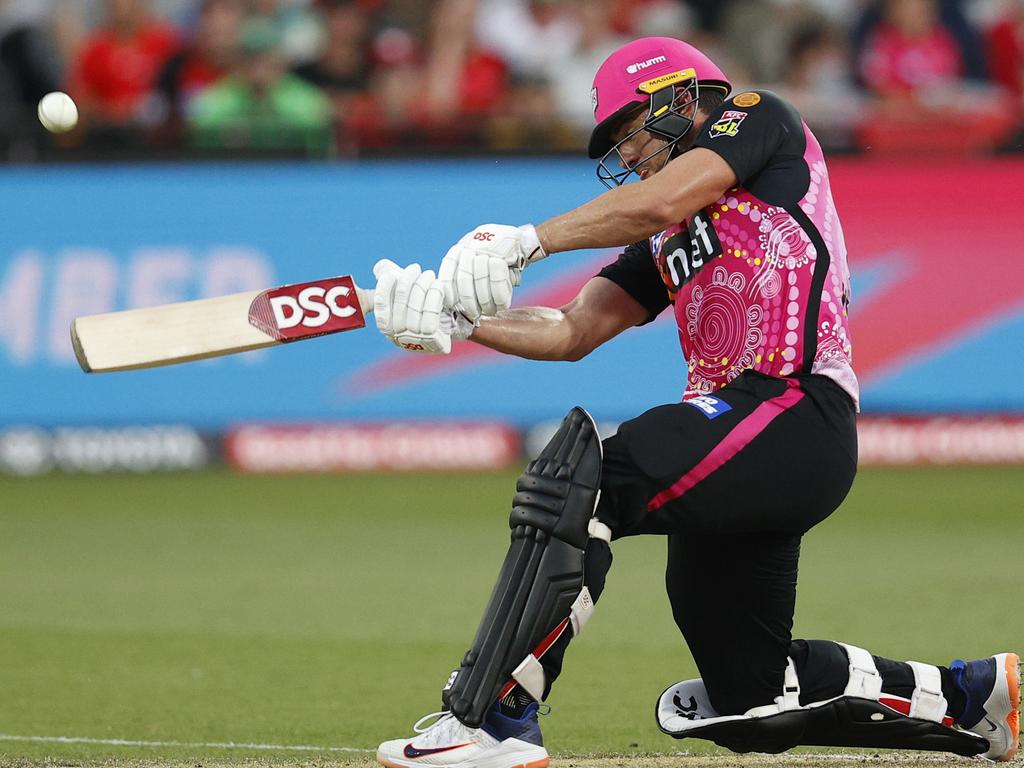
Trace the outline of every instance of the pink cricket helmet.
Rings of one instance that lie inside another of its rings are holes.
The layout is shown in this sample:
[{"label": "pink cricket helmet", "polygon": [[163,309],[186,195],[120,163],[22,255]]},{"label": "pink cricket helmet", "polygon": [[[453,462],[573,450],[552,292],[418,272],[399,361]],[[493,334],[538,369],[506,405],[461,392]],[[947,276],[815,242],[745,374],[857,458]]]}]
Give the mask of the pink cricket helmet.
[{"label": "pink cricket helmet", "polygon": [[[665,37],[650,37],[636,40],[621,47],[610,55],[602,64],[595,75],[591,93],[596,125],[591,135],[588,148],[589,157],[596,159],[603,157],[613,146],[610,135],[619,120],[650,99],[650,89],[658,86],[657,80],[664,77],[667,85],[672,84],[671,75],[691,69],[699,87],[713,87],[724,91],[727,96],[731,89],[731,84],[718,66],[696,48],[678,39]],[[645,88],[644,92],[639,89],[642,84]]]}]

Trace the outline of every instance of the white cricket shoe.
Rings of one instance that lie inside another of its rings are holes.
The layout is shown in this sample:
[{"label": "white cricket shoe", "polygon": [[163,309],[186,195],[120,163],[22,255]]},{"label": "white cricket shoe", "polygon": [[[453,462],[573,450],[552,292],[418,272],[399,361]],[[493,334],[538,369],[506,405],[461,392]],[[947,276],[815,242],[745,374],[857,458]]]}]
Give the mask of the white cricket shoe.
[{"label": "white cricket shoe", "polygon": [[[413,728],[417,735],[411,738],[385,741],[378,748],[377,761],[388,768],[416,768],[423,765],[432,768],[548,768],[549,756],[544,747],[537,719],[537,704],[531,704],[519,720],[501,715],[497,705],[488,712],[482,727],[472,728],[465,726],[449,712],[433,713],[420,719]],[[431,725],[424,727],[425,723],[435,717],[439,718]]]}]

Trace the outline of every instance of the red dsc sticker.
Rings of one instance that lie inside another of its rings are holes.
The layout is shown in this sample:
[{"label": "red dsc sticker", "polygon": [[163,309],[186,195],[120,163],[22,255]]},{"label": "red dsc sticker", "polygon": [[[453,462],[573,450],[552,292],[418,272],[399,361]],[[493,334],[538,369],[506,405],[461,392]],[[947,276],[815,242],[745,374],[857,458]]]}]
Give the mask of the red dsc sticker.
[{"label": "red dsc sticker", "polygon": [[249,309],[249,323],[276,340],[286,342],[364,327],[365,319],[358,298],[354,282],[349,275],[316,281],[280,287],[263,292],[254,299]]}]

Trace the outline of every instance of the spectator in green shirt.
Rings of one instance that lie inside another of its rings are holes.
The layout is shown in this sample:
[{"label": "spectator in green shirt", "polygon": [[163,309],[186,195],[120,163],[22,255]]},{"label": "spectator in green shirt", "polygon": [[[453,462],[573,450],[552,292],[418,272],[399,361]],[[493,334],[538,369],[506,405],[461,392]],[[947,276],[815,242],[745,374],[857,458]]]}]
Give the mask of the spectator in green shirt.
[{"label": "spectator in green shirt", "polygon": [[281,32],[273,21],[262,17],[252,17],[242,26],[239,44],[241,59],[238,69],[212,86],[193,101],[188,118],[192,145],[199,148],[253,150],[298,151],[321,156],[329,153],[333,145],[329,100],[320,90],[288,72],[281,50]]}]

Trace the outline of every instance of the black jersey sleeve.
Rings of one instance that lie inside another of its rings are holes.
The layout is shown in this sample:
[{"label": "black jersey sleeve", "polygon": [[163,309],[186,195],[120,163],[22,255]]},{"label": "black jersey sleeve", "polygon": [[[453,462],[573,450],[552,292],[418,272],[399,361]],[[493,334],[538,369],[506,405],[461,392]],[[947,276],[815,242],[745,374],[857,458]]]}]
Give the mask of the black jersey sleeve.
[{"label": "black jersey sleeve", "polygon": [[648,317],[644,324],[653,321],[670,303],[666,287],[662,279],[652,256],[648,240],[628,245],[616,261],[604,267],[597,276],[611,280],[624,290],[647,310]]},{"label": "black jersey sleeve", "polygon": [[777,154],[802,156],[806,143],[801,118],[793,107],[771,91],[748,91],[730,98],[714,110],[700,130],[694,145],[712,150],[726,161],[734,171],[741,185],[767,166]]}]

